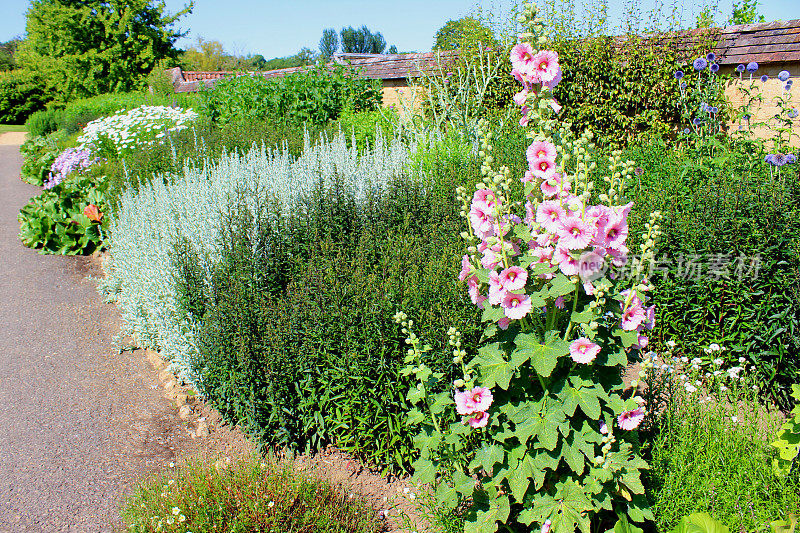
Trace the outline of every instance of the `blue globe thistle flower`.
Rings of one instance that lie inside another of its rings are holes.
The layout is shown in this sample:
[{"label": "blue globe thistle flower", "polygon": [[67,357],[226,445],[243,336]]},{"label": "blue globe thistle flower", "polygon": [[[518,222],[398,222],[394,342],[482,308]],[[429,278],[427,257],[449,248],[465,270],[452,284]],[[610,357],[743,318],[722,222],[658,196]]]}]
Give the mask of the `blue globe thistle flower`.
[{"label": "blue globe thistle flower", "polygon": [[686,89],[687,86],[685,82],[681,82],[680,84],[680,88],[682,89]]},{"label": "blue globe thistle flower", "polygon": [[711,64],[709,68],[711,72],[715,73],[719,71],[720,68],[718,64],[714,63],[712,64]]},{"label": "blue globe thistle flower", "polygon": [[757,62],[749,62],[746,67],[747,71],[751,73],[753,73],[757,71],[759,66]]},{"label": "blue globe thistle flower", "polygon": [[738,66],[737,64],[736,70],[737,72],[742,73],[744,72],[746,68],[744,64],[739,64]]},{"label": "blue globe thistle flower", "polygon": [[790,79],[786,81],[786,85],[791,86],[793,85],[793,80]]},{"label": "blue globe thistle flower", "polygon": [[778,74],[778,79],[783,82],[785,82],[790,78],[790,74],[788,71],[784,70]]},{"label": "blue globe thistle flower", "polygon": [[695,117],[692,122],[695,126],[699,126],[702,122],[702,119],[698,117]]},{"label": "blue globe thistle flower", "polygon": [[786,160],[787,164],[793,164],[795,163],[797,159],[795,155],[793,154],[787,154],[786,156]]},{"label": "blue globe thistle flower", "polygon": [[784,85],[784,90],[788,92],[789,91],[790,91],[792,86],[791,84],[787,82],[785,86]]},{"label": "blue globe thistle flower", "polygon": [[767,154],[764,158],[764,162],[766,163],[770,163],[771,165],[773,155],[771,154]]},{"label": "blue globe thistle flower", "polygon": [[714,106],[712,107],[710,107],[709,110],[712,113],[718,113],[719,110],[718,107]]},{"label": "blue globe thistle flower", "polygon": [[678,80],[682,79],[684,76],[684,72],[681,70],[677,70],[676,72],[675,70],[674,77],[677,81]]},{"label": "blue globe thistle flower", "polygon": [[798,111],[796,108],[792,108],[787,112],[787,116],[791,119],[793,119],[797,117],[798,115]]},{"label": "blue globe thistle flower", "polygon": [[780,167],[786,164],[787,162],[785,154],[777,153],[772,156],[770,163],[776,167]]},{"label": "blue globe thistle flower", "polygon": [[748,120],[752,117],[751,116],[750,114],[744,114],[742,118],[747,121]]},{"label": "blue globe thistle flower", "polygon": [[683,131],[683,133],[688,135],[689,133],[690,135],[691,130],[689,128],[685,128]]},{"label": "blue globe thistle flower", "polygon": [[767,82],[769,78],[769,76],[765,74],[763,75],[762,75],[760,79],[762,83],[763,82]]},{"label": "blue globe thistle flower", "polygon": [[706,112],[708,107],[709,107],[707,103],[705,102],[701,102],[699,107],[701,111]]},{"label": "blue globe thistle flower", "polygon": [[708,63],[706,59],[701,57],[696,59],[693,62],[693,66],[696,71],[701,71],[705,69],[707,67]]},{"label": "blue globe thistle flower", "polygon": [[710,62],[712,62],[716,60],[716,56],[715,53],[711,52],[709,52],[706,57],[706,59]]}]

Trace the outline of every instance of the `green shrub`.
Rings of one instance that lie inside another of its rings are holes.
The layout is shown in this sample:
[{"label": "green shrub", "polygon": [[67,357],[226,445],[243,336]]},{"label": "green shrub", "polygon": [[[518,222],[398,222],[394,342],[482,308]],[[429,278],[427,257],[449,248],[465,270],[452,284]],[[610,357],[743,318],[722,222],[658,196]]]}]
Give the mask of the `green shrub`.
[{"label": "green shrub", "polygon": [[137,533],[162,532],[264,532],[298,533],[309,532],[342,533],[376,533],[382,529],[377,513],[360,497],[350,497],[349,490],[298,472],[290,464],[255,456],[225,465],[214,466],[196,461],[169,472],[154,476],[139,484],[134,495],[128,498],[121,513],[129,531]]},{"label": "green shrub", "polygon": [[661,210],[664,214],[659,263],[653,277],[658,322],[651,338],[662,346],[666,340],[675,340],[687,351],[697,352],[699,347],[715,342],[729,346],[727,357],[745,357],[750,365],[755,365],[760,388],[782,407],[790,405],[790,387],[800,376],[800,299],[800,184],[788,166],[783,178],[772,177],[760,154],[749,154],[747,146],[738,145],[732,149],[720,147],[715,160],[690,150],[676,151],[662,142],[651,142],[631,149],[626,154],[644,170],[629,197],[637,204],[631,216],[632,234],[637,233],[650,210]]},{"label": "green shrub", "polygon": [[51,100],[52,96],[40,75],[24,70],[16,70],[6,73],[0,73],[0,123],[13,124],[23,124],[31,114],[45,108],[45,104]]},{"label": "green shrub", "polygon": [[64,121],[64,114],[63,110],[54,108],[38,111],[31,114],[26,121],[25,125],[31,137],[34,138],[46,135],[56,131]]},{"label": "green shrub", "polygon": [[342,66],[321,68],[313,68],[281,77],[267,79],[261,76],[240,76],[219,80],[212,89],[202,92],[201,113],[216,122],[225,123],[240,121],[261,121],[278,118],[293,122],[323,124],[338,117],[343,109],[349,108],[355,111],[372,110],[381,102],[380,85],[378,81],[359,77]]},{"label": "green shrub", "polygon": [[60,254],[67,255],[90,254],[102,246],[103,236],[103,224],[88,217],[84,211],[89,204],[96,206],[101,214],[105,209],[104,193],[106,186],[105,179],[80,174],[69,178],[61,183],[33,198],[20,212],[18,219],[20,223],[20,238],[25,246],[40,249],[41,253]]},{"label": "green shrub", "polygon": [[335,130],[340,129],[358,148],[361,151],[374,145],[377,130],[380,129],[384,136],[394,130],[398,121],[398,116],[391,111],[382,110],[354,112],[348,108],[342,111],[337,121],[330,125],[328,129]]}]

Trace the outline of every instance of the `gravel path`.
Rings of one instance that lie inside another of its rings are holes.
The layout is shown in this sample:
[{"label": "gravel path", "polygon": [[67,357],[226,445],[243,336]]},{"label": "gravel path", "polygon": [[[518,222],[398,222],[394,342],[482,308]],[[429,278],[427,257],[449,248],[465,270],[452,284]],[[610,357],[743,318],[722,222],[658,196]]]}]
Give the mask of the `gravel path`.
[{"label": "gravel path", "polygon": [[115,308],[102,303],[89,276],[99,274],[95,260],[79,257],[44,256],[22,246],[18,239],[17,212],[39,189],[21,182],[18,175],[22,162],[17,146],[0,144],[0,366],[0,532],[91,532],[119,530],[118,512],[122,497],[140,475],[162,469],[180,452],[198,448],[199,442],[190,440],[173,404],[164,397],[156,374],[139,352],[118,355],[111,338],[120,330]]}]

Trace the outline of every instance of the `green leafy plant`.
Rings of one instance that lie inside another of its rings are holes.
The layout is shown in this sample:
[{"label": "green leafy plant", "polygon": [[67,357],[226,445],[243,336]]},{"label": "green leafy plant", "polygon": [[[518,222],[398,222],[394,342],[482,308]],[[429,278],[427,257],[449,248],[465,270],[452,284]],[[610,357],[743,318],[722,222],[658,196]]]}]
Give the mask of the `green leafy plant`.
[{"label": "green leafy plant", "polygon": [[21,211],[18,217],[20,224],[20,238],[25,246],[40,249],[41,253],[69,255],[89,254],[102,247],[103,237],[103,216],[105,209],[104,195],[106,184],[104,177],[94,177],[86,175],[76,175],[34,197]]},{"label": "green leafy plant", "polygon": [[24,160],[21,170],[21,176],[24,181],[33,185],[41,186],[48,180],[51,168],[56,158],[62,152],[59,146],[59,142],[60,135],[55,135],[34,137],[24,142],[20,147],[20,151],[23,156]]},{"label": "green leafy plant", "polygon": [[781,427],[778,437],[779,438],[770,445],[778,449],[779,456],[773,460],[773,467],[778,474],[783,475],[788,475],[791,471],[795,462],[800,454],[800,385],[794,384],[792,387],[792,396],[795,400],[796,404],[785,424]]},{"label": "green leafy plant", "polygon": [[706,513],[694,513],[682,518],[673,531],[673,533],[729,533],[729,528],[713,518]]}]

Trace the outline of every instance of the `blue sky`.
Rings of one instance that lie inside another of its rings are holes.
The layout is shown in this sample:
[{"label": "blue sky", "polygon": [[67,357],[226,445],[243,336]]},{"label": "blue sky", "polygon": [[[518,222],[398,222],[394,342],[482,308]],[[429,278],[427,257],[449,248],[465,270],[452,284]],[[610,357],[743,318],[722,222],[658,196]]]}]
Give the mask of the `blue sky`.
[{"label": "blue sky", "polygon": [[[491,13],[507,13],[513,0],[403,0],[399,2],[382,0],[196,0],[193,13],[181,20],[180,27],[191,31],[178,45],[187,48],[198,36],[221,41],[228,52],[261,54],[267,58],[291,55],[305,46],[316,50],[323,28],[333,27],[338,31],[343,25],[358,27],[365,24],[374,31],[381,31],[389,45],[395,44],[400,51],[429,51],[432,45],[435,32],[449,19],[456,19],[475,12],[479,8]],[[29,0],[3,0],[3,16],[0,20],[0,42],[25,33],[25,13],[29,4]],[[800,18],[800,0],[760,0],[759,9],[769,20]],[[657,0],[609,0],[612,26],[618,22],[625,5],[632,1],[641,3],[641,11],[648,12]],[[692,20],[703,3],[691,0],[676,0],[685,20]],[[167,0],[168,9],[173,12],[179,10],[186,2],[182,0]],[[732,0],[719,0],[720,10],[726,14],[730,13]],[[592,0],[575,0],[578,5]]]}]

